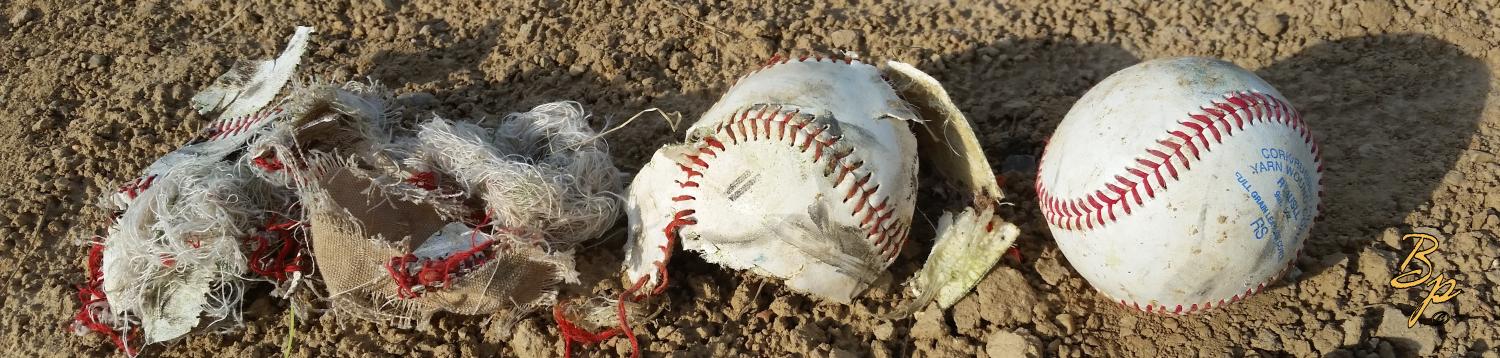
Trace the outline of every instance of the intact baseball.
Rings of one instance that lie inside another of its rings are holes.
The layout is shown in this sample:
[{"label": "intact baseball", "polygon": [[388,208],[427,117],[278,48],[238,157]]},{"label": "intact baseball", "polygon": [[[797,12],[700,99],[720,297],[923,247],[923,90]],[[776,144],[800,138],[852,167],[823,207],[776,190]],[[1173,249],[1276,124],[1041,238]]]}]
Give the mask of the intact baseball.
[{"label": "intact baseball", "polygon": [[1292,264],[1309,233],[1320,203],[1322,164],[1312,135],[1288,100],[1261,78],[1233,64],[1217,60],[1190,57],[1148,61],[1112,74],[1081,97],[1057,128],[1042,157],[1036,185],[1042,210],[1060,250],[1071,264],[1097,290],[1121,305],[1152,313],[1185,314],[1227,305],[1261,290]]}]

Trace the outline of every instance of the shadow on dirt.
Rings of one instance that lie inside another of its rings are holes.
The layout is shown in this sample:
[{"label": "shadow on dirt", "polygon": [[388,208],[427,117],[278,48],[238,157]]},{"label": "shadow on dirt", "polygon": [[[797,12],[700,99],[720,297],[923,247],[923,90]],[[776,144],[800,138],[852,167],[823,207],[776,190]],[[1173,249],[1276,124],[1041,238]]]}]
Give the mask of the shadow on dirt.
[{"label": "shadow on dirt", "polygon": [[1306,250],[1314,254],[1338,252],[1353,253],[1380,235],[1383,228],[1399,226],[1408,214],[1430,200],[1431,194],[1450,169],[1476,131],[1492,77],[1485,64],[1449,42],[1428,35],[1406,34],[1348,38],[1314,46],[1257,72],[1289,98],[1314,131],[1325,161],[1323,219],[1316,224]]},{"label": "shadow on dirt", "polygon": [[[1323,174],[1324,209],[1303,252],[1302,277],[1313,277],[1337,264],[1336,254],[1356,255],[1377,240],[1385,229],[1394,227],[1410,233],[1403,220],[1414,211],[1424,210],[1478,129],[1493,74],[1481,60],[1464,53],[1457,45],[1421,33],[1346,38],[1317,45],[1257,72],[1292,101],[1316,135],[1326,167]],[[1417,355],[1412,340],[1388,339],[1399,355]],[[1358,355],[1379,351],[1379,345],[1372,339],[1359,345],[1341,347]],[[1378,322],[1379,309],[1365,313],[1367,322]],[[1416,301],[1391,303],[1405,306]]]}]

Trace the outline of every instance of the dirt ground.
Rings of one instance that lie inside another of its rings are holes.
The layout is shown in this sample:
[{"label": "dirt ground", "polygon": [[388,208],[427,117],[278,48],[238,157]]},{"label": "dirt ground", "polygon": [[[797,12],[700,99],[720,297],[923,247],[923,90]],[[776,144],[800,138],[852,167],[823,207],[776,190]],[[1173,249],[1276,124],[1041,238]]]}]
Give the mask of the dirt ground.
[{"label": "dirt ground", "polygon": [[[947,312],[925,311],[915,319],[885,320],[878,317],[905,300],[898,284],[919,266],[928,243],[918,238],[874,288],[851,305],[824,303],[783,290],[775,283],[716,268],[689,254],[678,257],[662,315],[635,326],[648,356],[1137,356],[1498,356],[1500,324],[1500,108],[1495,74],[1500,65],[1498,1],[1384,2],[1225,1],[1191,5],[1150,1],[899,2],[819,1],[809,3],[651,0],[454,2],[445,4],[396,0],[316,5],[251,5],[247,2],[15,0],[0,4],[0,226],[0,345],[7,356],[66,356],[119,354],[99,335],[77,337],[64,329],[77,305],[74,285],[81,283],[85,248],[78,242],[103,228],[106,215],[92,206],[95,198],[189,138],[207,120],[191,112],[188,98],[238,59],[272,57],[297,24],[318,27],[301,72],[335,80],[372,78],[399,89],[409,106],[453,118],[494,117],[555,100],[580,100],[603,125],[654,106],[695,119],[739,76],[776,53],[855,51],[867,57],[908,61],[941,80],[977,128],[992,162],[1004,169],[1021,234],[1022,260],[997,267],[971,295]],[[1029,164],[1077,97],[1110,73],[1143,60],[1178,55],[1217,56],[1251,69],[1279,88],[1304,115],[1324,149],[1327,208],[1288,278],[1243,302],[1204,315],[1155,317],[1119,307],[1093,291],[1059,254],[1036,207]],[[295,326],[295,356],[557,356],[563,351],[550,315],[533,314],[507,333],[495,317],[439,316],[428,330],[403,330],[316,314]],[[267,297],[247,300],[246,327],[223,334],[199,334],[145,351],[152,356],[268,356],[279,354],[287,332],[285,302]],[[1418,228],[1433,228],[1448,238],[1432,257],[1438,271],[1456,279],[1463,292],[1449,302],[1432,304],[1413,329],[1404,320],[1426,298],[1423,288],[1396,290],[1388,285],[1409,248],[1399,237]],[[567,288],[565,298],[617,292],[623,229],[579,254],[586,286]],[[661,122],[645,121],[609,138],[621,169],[633,173],[658,145],[681,138]],[[581,349],[584,356],[626,356],[630,347],[621,339]]]}]

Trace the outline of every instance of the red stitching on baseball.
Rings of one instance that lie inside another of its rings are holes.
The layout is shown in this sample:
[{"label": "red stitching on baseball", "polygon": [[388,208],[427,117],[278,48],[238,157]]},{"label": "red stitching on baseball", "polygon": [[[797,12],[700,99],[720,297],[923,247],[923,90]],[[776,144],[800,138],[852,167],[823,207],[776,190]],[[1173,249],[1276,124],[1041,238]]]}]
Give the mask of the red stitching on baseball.
[{"label": "red stitching on baseball", "polygon": [[[844,203],[858,196],[850,215],[860,217],[861,229],[867,230],[867,240],[879,248],[883,259],[892,260],[899,242],[904,244],[906,236],[896,241],[896,231],[907,224],[900,223],[891,226],[894,210],[886,198],[871,204],[870,199],[880,188],[879,184],[867,186],[874,173],[859,173],[864,163],[852,159],[852,150],[837,150],[825,156],[825,150],[837,147],[842,138],[828,135],[828,126],[809,126],[812,116],[802,116],[800,110],[761,105],[749,107],[729,116],[727,121],[714,126],[718,134],[730,137],[731,143],[771,140],[782,142],[804,153],[813,148],[812,158],[815,163],[829,162],[830,170],[825,172],[825,178],[832,180],[835,187],[843,184],[844,178],[853,172],[857,177],[844,198]],[[675,213],[673,220],[663,232],[671,243],[677,241],[681,227],[698,224],[692,216],[695,210],[687,209]],[[691,180],[694,175],[700,177],[704,174],[687,164],[679,164],[679,168],[684,172],[685,180],[677,181],[679,188],[699,187],[698,183]],[[713,136],[706,136],[697,142],[699,151],[712,147],[718,150],[717,155],[728,151],[727,146]],[[718,155],[706,158],[689,153],[683,155],[683,161],[707,170]],[[693,195],[684,194],[673,197],[674,202],[697,200]],[[780,135],[771,135],[772,122],[776,122]],[[784,134],[788,126],[795,130],[790,137]],[[670,258],[670,244],[661,249]],[[663,267],[667,259],[653,263]]]},{"label": "red stitching on baseball", "polygon": [[[1208,135],[1214,136],[1216,143],[1235,134],[1224,120],[1226,130],[1221,134],[1211,118],[1198,114],[1187,114],[1191,120],[1179,122],[1180,128],[1167,131],[1169,138],[1157,141],[1161,147],[1144,149],[1144,154],[1134,161],[1140,166],[1128,166],[1116,177],[1116,181],[1103,184],[1103,188],[1079,198],[1066,199],[1054,197],[1041,182],[1039,170],[1036,189],[1046,220],[1055,226],[1068,230],[1086,230],[1118,220],[1114,206],[1129,194],[1139,206],[1160,191],[1167,190],[1168,182],[1180,180],[1176,165],[1181,165],[1184,171],[1191,170],[1191,162],[1201,159],[1201,155],[1210,150]],[[1323,164],[1314,138],[1297,113],[1286,103],[1274,97],[1253,91],[1225,94],[1223,101],[1214,101],[1204,108],[1222,108],[1222,112],[1207,112],[1219,118],[1233,116],[1241,130],[1247,125],[1262,123],[1278,123],[1296,130],[1312,148],[1317,172],[1322,173]],[[1157,179],[1154,184],[1151,180],[1128,181],[1122,178],[1128,174],[1144,178],[1147,171]],[[1127,201],[1121,205],[1127,216],[1132,212]],[[1147,192],[1146,198],[1139,198],[1139,189]],[[1203,142],[1201,152],[1194,138]],[[1162,175],[1162,167],[1166,169],[1167,175]],[[1241,111],[1250,115],[1242,117]],[[1126,188],[1115,186],[1122,183]]]},{"label": "red stitching on baseball", "polygon": [[210,123],[200,135],[208,140],[215,140],[239,134],[250,128],[255,126],[284,111],[280,108],[274,108],[264,110],[234,118],[222,118]]},{"label": "red stitching on baseball", "polygon": [[702,140],[709,146],[715,148],[720,151],[724,151],[725,147],[723,143],[712,137],[707,137]]}]

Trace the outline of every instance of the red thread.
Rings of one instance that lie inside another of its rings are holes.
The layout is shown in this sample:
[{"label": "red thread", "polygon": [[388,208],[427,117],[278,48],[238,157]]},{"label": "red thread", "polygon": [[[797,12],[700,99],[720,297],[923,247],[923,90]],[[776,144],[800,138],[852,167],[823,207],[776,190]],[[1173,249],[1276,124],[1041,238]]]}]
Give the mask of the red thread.
[{"label": "red thread", "polygon": [[[480,266],[488,262],[491,257],[484,252],[496,244],[496,239],[475,245],[468,249],[438,260],[423,260],[410,253],[392,258],[383,266],[396,284],[399,298],[407,299],[418,298],[425,292],[451,286],[453,277],[464,270]],[[412,271],[413,263],[418,267],[416,271]]]},{"label": "red thread", "polygon": [[137,197],[141,193],[149,189],[157,176],[158,175],[152,174],[144,177],[135,179],[128,183],[121,186],[118,192],[126,194],[128,198],[133,199]]},{"label": "red thread", "polygon": [[571,357],[573,343],[576,342],[586,345],[600,343],[621,333],[621,329],[617,328],[609,329],[596,333],[591,332],[578,326],[566,318],[564,311],[567,304],[567,300],[560,300],[554,308],[553,313],[554,318],[558,325],[559,330],[564,340],[564,357]]},{"label": "red thread", "polygon": [[767,60],[764,64],[761,65],[764,67],[768,67],[774,64],[775,64],[782,59],[781,55],[779,54],[775,54]]},{"label": "red thread", "polygon": [[267,152],[257,157],[252,160],[252,164],[265,170],[271,172],[278,171],[285,168],[285,166],[274,154],[274,152]]},{"label": "red thread", "polygon": [[264,229],[259,233],[250,237],[254,240],[251,244],[252,249],[249,255],[249,270],[253,273],[280,282],[286,280],[290,274],[302,271],[301,265],[303,243],[296,237],[297,229],[302,223],[273,214],[267,221]]},{"label": "red thread", "polygon": [[720,151],[724,151],[725,147],[723,143],[712,137],[706,137],[702,139],[707,145],[715,148]]},{"label": "red thread", "polygon": [[687,179],[690,179],[695,176],[701,177],[702,173],[694,170],[686,165],[679,165],[679,168],[684,172]]},{"label": "red thread", "polygon": [[99,321],[99,315],[109,312],[109,306],[106,295],[102,287],[102,254],[104,247],[103,242],[94,242],[90,247],[86,260],[87,279],[84,284],[77,286],[79,291],[77,296],[80,302],[80,309],[74,316],[74,330],[85,329],[105,335],[115,346],[123,351],[129,356],[135,356],[138,352],[127,343],[140,337],[140,327],[133,327],[123,335],[112,327]]},{"label": "red thread", "polygon": [[414,173],[406,179],[406,182],[423,189],[431,191],[438,188],[436,173],[429,171],[420,172]]},{"label": "red thread", "polygon": [[627,299],[633,302],[638,302],[644,298],[644,295],[635,295],[635,293],[642,288],[647,281],[644,276],[636,282],[631,288],[621,293],[617,301],[617,316],[623,333],[627,338],[632,348],[632,358],[639,358],[641,353],[640,346],[632,328],[629,323],[625,308],[625,303]]}]

